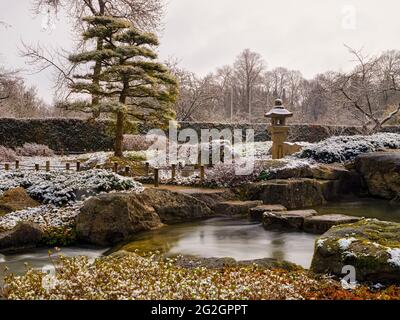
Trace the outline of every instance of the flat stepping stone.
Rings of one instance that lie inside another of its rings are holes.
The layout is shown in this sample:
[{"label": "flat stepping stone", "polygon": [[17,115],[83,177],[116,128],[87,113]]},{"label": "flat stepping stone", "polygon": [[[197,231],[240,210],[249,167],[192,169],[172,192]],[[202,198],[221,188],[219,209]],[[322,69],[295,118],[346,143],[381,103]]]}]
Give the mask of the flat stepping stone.
[{"label": "flat stepping stone", "polygon": [[222,202],[218,203],[214,206],[214,210],[217,214],[231,216],[242,216],[246,217],[250,214],[250,209],[257,207],[263,204],[263,202],[261,201],[225,201],[227,202]]},{"label": "flat stepping stone", "polygon": [[357,217],[338,214],[333,214],[331,215],[326,215],[309,217],[304,220],[304,224],[303,228],[305,232],[317,234],[322,234],[326,232],[334,226],[339,225],[354,223],[359,221],[364,218]]},{"label": "flat stepping stone", "polygon": [[261,205],[250,209],[250,213],[249,216],[251,220],[262,222],[263,217],[264,213],[269,212],[278,212],[287,211],[287,208],[281,205]]},{"label": "flat stepping stone", "polygon": [[275,229],[282,230],[302,230],[304,223],[305,219],[315,216],[318,213],[314,210],[297,210],[295,211],[269,212],[264,213],[263,218],[263,225],[266,230],[277,230]]}]

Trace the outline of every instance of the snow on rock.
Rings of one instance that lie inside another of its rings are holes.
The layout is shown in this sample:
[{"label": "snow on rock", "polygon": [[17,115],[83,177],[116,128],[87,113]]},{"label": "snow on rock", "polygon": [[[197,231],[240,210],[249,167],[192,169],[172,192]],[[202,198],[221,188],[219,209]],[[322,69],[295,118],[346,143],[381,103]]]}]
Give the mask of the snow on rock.
[{"label": "snow on rock", "polygon": [[342,238],[344,239],[339,239],[338,242],[339,246],[342,251],[348,250],[350,246],[353,242],[357,241],[357,239],[355,238]]},{"label": "snow on rock", "polygon": [[353,136],[345,136],[333,137],[318,143],[303,147],[303,150],[296,155],[298,158],[308,158],[323,163],[342,163],[353,160],[360,154],[379,151],[383,149],[400,149],[400,134],[390,133],[379,133],[374,135],[368,136],[357,135]]},{"label": "snow on rock", "polygon": [[90,170],[81,172],[71,171],[38,172],[32,171],[0,172],[0,194],[9,189],[17,187],[22,187],[26,189],[28,193],[32,198],[37,199],[46,204],[51,204],[59,206],[67,204],[88,196],[103,192],[130,190],[139,192],[143,190],[143,186],[131,178],[126,178],[105,170]]},{"label": "snow on rock", "polygon": [[324,244],[327,240],[328,239],[319,239],[317,242],[317,244],[318,248],[322,248]]},{"label": "snow on rock", "polygon": [[387,262],[395,266],[400,268],[400,249],[396,248],[397,249],[388,249],[387,253],[388,252],[391,258]]}]

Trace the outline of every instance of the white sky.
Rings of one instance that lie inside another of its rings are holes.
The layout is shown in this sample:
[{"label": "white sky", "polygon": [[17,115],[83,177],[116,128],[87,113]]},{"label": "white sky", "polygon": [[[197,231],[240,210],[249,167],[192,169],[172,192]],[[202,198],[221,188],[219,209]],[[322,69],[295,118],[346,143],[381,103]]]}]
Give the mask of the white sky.
[{"label": "white sky", "polygon": [[[398,16],[400,9],[400,2],[396,0],[251,0],[244,1],[232,0],[168,0],[167,11],[164,21],[165,27],[161,35],[160,58],[177,57],[183,67],[203,75],[225,64],[231,64],[239,53],[246,47],[258,52],[266,59],[269,69],[281,66],[301,71],[307,78],[328,70],[346,70],[351,66],[350,57],[343,44],[356,48],[364,47],[365,52],[376,54],[385,49],[400,49],[400,22]],[[0,27],[0,64],[10,68],[29,69],[18,55],[18,48],[22,40],[29,43],[39,42],[43,45],[71,47],[72,37],[67,21],[60,16],[53,31],[43,31],[41,27],[44,16],[35,17],[30,10],[30,0],[0,0],[0,19],[12,25],[8,28]],[[53,95],[51,72],[35,75],[24,74],[29,84],[37,86],[40,94],[47,102],[51,102]]]}]

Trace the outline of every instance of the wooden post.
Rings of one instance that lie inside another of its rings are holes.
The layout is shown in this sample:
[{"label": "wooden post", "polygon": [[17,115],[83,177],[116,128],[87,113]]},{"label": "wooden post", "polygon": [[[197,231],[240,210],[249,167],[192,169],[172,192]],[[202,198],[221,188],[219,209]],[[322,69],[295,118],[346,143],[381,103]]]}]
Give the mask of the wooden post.
[{"label": "wooden post", "polygon": [[127,166],[125,168],[125,175],[128,176],[129,176],[130,172],[130,168],[131,167]]},{"label": "wooden post", "polygon": [[156,168],[154,170],[154,185],[157,189],[159,186],[159,170],[160,169]]},{"label": "wooden post", "polygon": [[39,164],[35,164],[35,171],[39,171],[40,169]]},{"label": "wooden post", "polygon": [[70,169],[70,163],[66,163],[66,170],[69,171]]},{"label": "wooden post", "polygon": [[4,166],[5,170],[8,171],[9,171],[10,168],[8,163],[5,163]]},{"label": "wooden post", "polygon": [[76,171],[79,172],[80,170],[81,163],[78,161],[76,163]]},{"label": "wooden post", "polygon": [[19,160],[16,160],[15,163],[15,169],[18,170],[19,170],[20,164]]},{"label": "wooden post", "polygon": [[176,164],[172,164],[172,170],[171,168],[172,172],[172,180],[175,180],[176,176],[176,170],[177,166]]},{"label": "wooden post", "polygon": [[46,172],[50,172],[50,161],[46,161]]},{"label": "wooden post", "polygon": [[117,173],[118,171],[118,163],[116,162],[114,162],[113,172]]},{"label": "wooden post", "polygon": [[202,186],[204,184],[205,176],[205,167],[206,166],[202,165],[200,167],[200,182]]},{"label": "wooden post", "polygon": [[150,164],[147,162],[146,161],[145,168],[145,176],[149,176],[150,172]]}]

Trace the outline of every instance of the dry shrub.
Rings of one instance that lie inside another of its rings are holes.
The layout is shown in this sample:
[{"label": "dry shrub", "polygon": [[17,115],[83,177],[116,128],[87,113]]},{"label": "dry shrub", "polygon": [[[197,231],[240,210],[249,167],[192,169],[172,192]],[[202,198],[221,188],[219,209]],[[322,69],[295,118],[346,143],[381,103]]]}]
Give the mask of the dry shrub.
[{"label": "dry shrub", "polygon": [[124,150],[129,151],[145,151],[149,149],[157,140],[157,136],[137,135],[125,135],[124,138],[123,146]]},{"label": "dry shrub", "polygon": [[17,155],[22,156],[54,156],[54,151],[48,147],[49,146],[33,143],[26,143],[21,147],[16,148],[16,151]]},{"label": "dry shrub", "polygon": [[17,155],[15,151],[12,149],[2,146],[0,146],[0,161],[2,161],[7,162],[16,160]]}]

